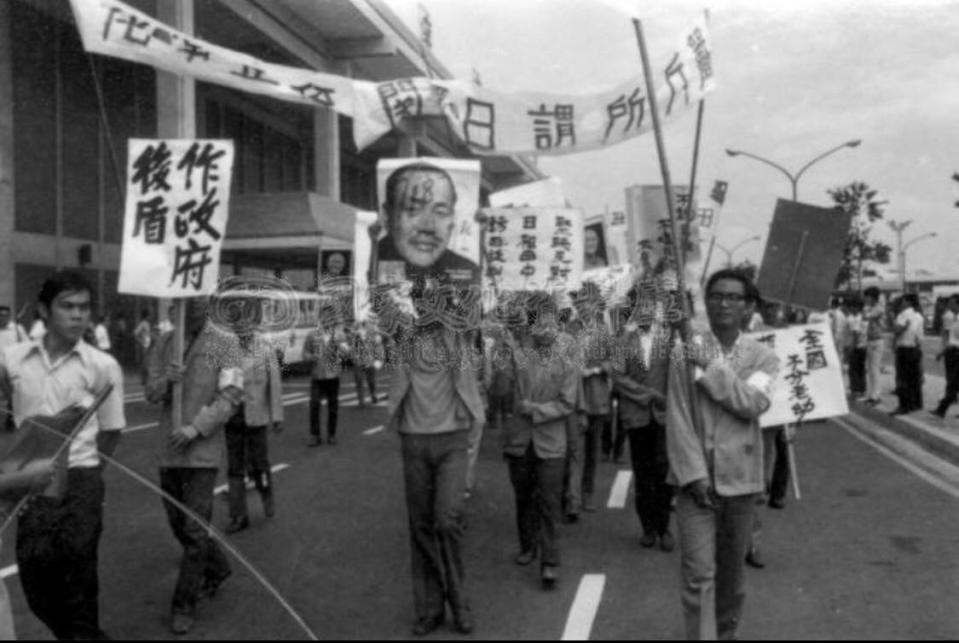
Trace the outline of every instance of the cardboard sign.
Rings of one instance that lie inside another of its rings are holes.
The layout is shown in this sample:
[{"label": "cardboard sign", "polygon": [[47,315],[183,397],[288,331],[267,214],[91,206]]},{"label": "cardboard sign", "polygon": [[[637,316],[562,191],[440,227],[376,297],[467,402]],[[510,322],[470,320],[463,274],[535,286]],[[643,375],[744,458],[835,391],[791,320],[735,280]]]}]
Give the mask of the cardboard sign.
[{"label": "cardboard sign", "polygon": [[772,406],[760,419],[761,426],[766,427],[829,418],[848,414],[849,410],[845,392],[842,365],[836,350],[828,323],[818,323],[751,333],[751,337],[769,346],[775,351],[780,361],[780,368],[773,385]]},{"label": "cardboard sign", "polygon": [[763,298],[815,310],[826,310],[840,268],[851,223],[852,214],[836,209],[823,208],[802,203],[778,199],[758,278],[757,285]]},{"label": "cardboard sign", "polygon": [[170,298],[210,295],[215,292],[219,278],[220,252],[226,230],[234,152],[233,140],[204,140],[172,139],[160,140],[130,139],[129,144],[125,214],[118,293]]}]

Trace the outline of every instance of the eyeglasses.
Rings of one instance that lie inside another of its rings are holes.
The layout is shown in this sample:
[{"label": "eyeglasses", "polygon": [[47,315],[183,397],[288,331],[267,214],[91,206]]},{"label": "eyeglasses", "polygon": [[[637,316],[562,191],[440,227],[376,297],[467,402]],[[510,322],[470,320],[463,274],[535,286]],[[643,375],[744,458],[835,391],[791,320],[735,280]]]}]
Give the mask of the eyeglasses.
[{"label": "eyeglasses", "polygon": [[713,304],[720,304],[725,301],[731,304],[738,304],[744,302],[747,298],[742,294],[736,293],[732,293],[710,292],[706,298],[707,302]]}]

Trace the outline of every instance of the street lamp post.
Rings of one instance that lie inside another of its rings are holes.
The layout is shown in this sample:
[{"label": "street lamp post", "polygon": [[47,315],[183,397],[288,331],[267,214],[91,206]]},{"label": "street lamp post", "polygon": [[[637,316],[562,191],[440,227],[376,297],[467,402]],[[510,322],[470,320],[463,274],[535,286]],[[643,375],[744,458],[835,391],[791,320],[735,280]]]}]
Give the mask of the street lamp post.
[{"label": "street lamp post", "polygon": [[758,241],[762,238],[758,235],[746,239],[735,245],[732,249],[728,249],[717,242],[715,245],[726,253],[727,259],[726,267],[731,268],[733,264],[732,261],[733,255],[737,249],[750,242],[754,241]]},{"label": "street lamp post", "polygon": [[888,223],[892,230],[896,233],[897,239],[897,261],[900,280],[900,289],[905,294],[905,278],[904,251],[902,241],[903,231],[913,222],[910,220],[899,222],[889,219]]},{"label": "street lamp post", "polygon": [[739,150],[726,149],[727,156],[733,157],[741,155],[749,157],[775,168],[787,176],[792,186],[792,200],[797,202],[798,196],[798,182],[801,176],[814,164],[828,156],[846,147],[853,148],[858,147],[861,143],[861,139],[854,139],[830,149],[814,158],[803,166],[794,174],[782,166],[766,158],[747,152]]},{"label": "street lamp post", "polygon": [[903,293],[905,293],[906,256],[906,254],[908,247],[919,241],[930,238],[934,238],[938,235],[934,232],[930,232],[915,238],[903,245],[900,256],[901,282],[903,289]]}]

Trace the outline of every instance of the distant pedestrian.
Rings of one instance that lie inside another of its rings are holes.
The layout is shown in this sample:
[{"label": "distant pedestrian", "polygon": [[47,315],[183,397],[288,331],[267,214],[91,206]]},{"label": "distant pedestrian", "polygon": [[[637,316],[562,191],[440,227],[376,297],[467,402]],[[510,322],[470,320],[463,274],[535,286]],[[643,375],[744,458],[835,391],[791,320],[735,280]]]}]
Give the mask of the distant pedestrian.
[{"label": "distant pedestrian", "polygon": [[937,361],[944,358],[945,366],[946,387],[944,395],[933,413],[943,419],[949,407],[957,401],[957,394],[959,394],[959,294],[952,294],[947,301],[947,309],[942,316],[942,349],[937,356]]},{"label": "distant pedestrian", "polygon": [[35,318],[29,331],[29,338],[34,341],[42,340],[46,332],[46,325],[38,310],[35,314]]},{"label": "distant pedestrian", "polygon": [[113,347],[108,329],[108,321],[109,317],[106,315],[100,315],[97,319],[94,329],[95,346],[103,352],[110,353]]},{"label": "distant pedestrian", "polygon": [[352,357],[353,367],[353,372],[359,407],[365,407],[364,390],[364,384],[368,387],[371,404],[377,404],[376,385],[376,377],[379,370],[383,367],[385,360],[385,351],[382,337],[370,323],[361,321],[353,335]]},{"label": "distant pedestrian", "polygon": [[643,548],[659,547],[667,552],[674,550],[675,540],[669,529],[671,503],[673,498],[673,489],[667,482],[669,467],[666,445],[666,386],[668,363],[669,330],[647,319],[635,319],[626,325],[618,343],[618,357],[613,376],[614,390],[618,393],[620,422],[628,435],[630,451],[630,459],[635,481],[634,498],[635,510],[643,532],[639,542]]},{"label": "distant pedestrian", "polygon": [[325,398],[327,405],[327,442],[331,445],[336,445],[340,383],[344,362],[350,353],[348,338],[341,325],[336,321],[336,310],[325,306],[318,314],[317,325],[305,339],[303,350],[304,359],[311,364],[311,388],[309,408],[311,447],[319,446],[323,443],[320,418],[321,402]]},{"label": "distant pedestrian", "polygon": [[559,540],[559,522],[561,518],[563,479],[567,449],[567,422],[576,409],[581,372],[570,356],[575,354],[570,336],[559,333],[555,307],[550,299],[541,300],[531,299],[528,314],[528,328],[520,331],[513,345],[513,363],[516,385],[516,414],[504,429],[504,451],[514,492],[520,545],[520,552],[515,561],[519,565],[528,565],[539,557],[541,582],[544,588],[552,589],[557,581],[560,563]]},{"label": "distant pedestrian", "polygon": [[145,309],[141,311],[140,320],[134,330],[135,361],[141,376],[141,384],[145,386],[147,381],[148,353],[153,341],[153,328],[150,319],[150,312]]},{"label": "distant pedestrian", "polygon": [[863,311],[863,301],[856,297],[847,301],[846,325],[847,329],[847,359],[850,396],[856,399],[865,397],[867,388],[866,371],[868,352],[868,332],[867,323]]},{"label": "distant pedestrian", "polygon": [[250,476],[261,498],[264,515],[269,518],[275,514],[275,503],[272,474],[269,460],[267,430],[279,433],[283,430],[283,391],[279,365],[271,344],[254,333],[243,333],[238,338],[238,355],[243,374],[244,394],[242,403],[227,423],[225,429],[228,464],[228,496],[230,511],[230,522],[225,531],[232,534],[249,527],[246,493],[246,475]]},{"label": "distant pedestrian", "polygon": [[896,353],[895,363],[896,375],[896,391],[899,398],[899,406],[893,411],[892,415],[906,414],[921,409],[923,405],[923,377],[921,340],[924,326],[924,319],[919,310],[918,297],[911,292],[902,296],[898,315],[895,320],[894,330]]},{"label": "distant pedestrian", "polygon": [[0,305],[0,350],[6,347],[22,342],[27,341],[29,337],[24,328],[14,320],[11,319],[11,310],[9,306]]},{"label": "distant pedestrian", "polygon": [[871,287],[865,290],[864,295],[865,306],[863,312],[863,319],[866,325],[866,396],[864,401],[871,406],[880,403],[882,363],[885,346],[886,311],[879,301],[879,288]]}]

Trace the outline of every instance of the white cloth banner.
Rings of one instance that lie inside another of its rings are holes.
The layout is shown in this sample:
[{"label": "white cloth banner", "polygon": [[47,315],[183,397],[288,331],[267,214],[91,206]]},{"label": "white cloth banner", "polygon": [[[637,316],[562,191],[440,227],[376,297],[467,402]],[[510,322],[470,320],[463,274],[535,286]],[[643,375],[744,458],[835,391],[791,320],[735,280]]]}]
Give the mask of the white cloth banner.
[{"label": "white cloth banner", "polygon": [[845,391],[842,368],[828,323],[818,323],[756,332],[749,335],[774,349],[780,361],[780,368],[772,386],[772,406],[760,419],[761,426],[765,427],[816,420],[845,415],[849,412]]},{"label": "white cloth banner", "polygon": [[221,245],[226,232],[234,152],[233,140],[173,139],[157,140],[129,139],[129,146],[124,225],[118,293],[173,298],[214,294],[218,284]]},{"label": "white cloth banner", "polygon": [[583,271],[583,216],[580,210],[555,208],[505,208],[486,210],[486,257],[487,267],[484,273],[484,290],[489,286],[496,292],[541,290],[550,291],[572,291],[581,288]]},{"label": "white cloth banner", "polygon": [[[563,154],[594,149],[628,140],[652,129],[648,93],[641,77],[605,92],[589,95],[497,92],[465,82],[418,77],[377,83],[270,63],[187,35],[117,0],[70,0],[86,51],[143,63],[162,70],[241,90],[308,105],[326,107],[354,118],[354,141],[361,150],[394,128],[403,119],[420,116],[445,116],[457,136],[479,154],[529,153],[534,154]],[[715,89],[712,49],[705,18],[701,17],[683,33],[675,50],[665,57],[655,96],[664,121],[688,109]]]}]

